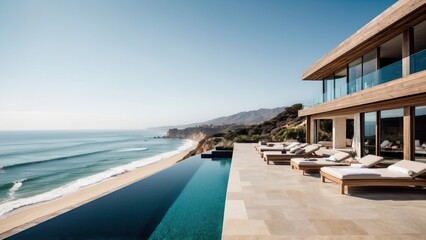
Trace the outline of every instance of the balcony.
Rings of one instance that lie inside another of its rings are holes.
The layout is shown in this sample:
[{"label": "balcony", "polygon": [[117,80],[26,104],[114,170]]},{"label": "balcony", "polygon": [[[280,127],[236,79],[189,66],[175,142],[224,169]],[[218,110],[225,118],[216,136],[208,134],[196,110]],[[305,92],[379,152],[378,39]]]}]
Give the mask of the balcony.
[{"label": "balcony", "polygon": [[[398,79],[402,77],[402,60],[400,60],[375,71],[365,75],[359,78],[349,82],[344,85],[336,86],[333,91],[329,91],[319,95],[315,97],[310,101],[303,104],[305,109],[319,104],[324,103],[343,96],[361,91],[378,85],[392,81]],[[426,49],[421,51],[410,56],[410,74],[426,70]]]}]

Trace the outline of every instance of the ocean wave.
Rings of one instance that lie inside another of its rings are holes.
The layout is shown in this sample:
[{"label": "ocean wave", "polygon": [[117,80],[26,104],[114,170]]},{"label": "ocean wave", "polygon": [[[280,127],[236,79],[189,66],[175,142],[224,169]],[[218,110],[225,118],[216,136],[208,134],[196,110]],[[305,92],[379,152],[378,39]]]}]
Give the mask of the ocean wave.
[{"label": "ocean wave", "polygon": [[[53,146],[55,147],[50,146],[47,148],[38,148],[36,151],[35,149],[18,151],[14,150],[9,152],[3,153],[0,154],[0,157],[4,158],[7,157],[19,155],[25,155],[37,153],[50,152],[53,150],[58,151],[66,149],[72,149],[91,146],[94,145],[104,145],[114,143],[133,141],[138,140],[134,138],[128,138],[124,139],[117,140],[99,141],[94,141],[96,142],[90,141],[86,142],[76,141],[74,141],[79,143],[77,144],[62,146]],[[13,143],[15,144],[10,144],[10,146],[29,145],[28,143],[24,144],[19,144]],[[51,142],[48,142],[44,143],[37,143],[37,145],[47,145],[51,144]],[[66,141],[62,142],[55,142],[55,144],[62,143],[69,143],[69,141]],[[4,145],[2,146],[6,146],[8,145]]]},{"label": "ocean wave", "polygon": [[0,166],[0,170],[10,169],[13,168],[25,166],[30,165],[38,164],[55,161],[59,161],[69,159],[85,156],[93,155],[96,154],[111,151],[109,150],[101,150],[103,151],[98,151],[80,154],[73,155],[55,158],[43,160],[28,162],[13,164],[12,165]]},{"label": "ocean wave", "polygon": [[15,195],[16,191],[24,184],[22,183],[28,179],[25,178],[17,181],[15,181],[13,182],[13,186],[9,189],[8,194],[11,200],[12,199],[16,196]]},{"label": "ocean wave", "polygon": [[193,145],[194,141],[190,140],[184,140],[183,144],[176,150],[160,154],[155,156],[134,161],[124,165],[112,168],[106,171],[97,174],[82,178],[60,187],[41,194],[25,198],[10,201],[0,204],[0,216],[1,216],[11,211],[22,207],[31,205],[56,199],[68,194],[75,192],[81,189],[89,186],[106,180],[113,177],[136,169],[162,160],[172,156],[188,149]]},{"label": "ocean wave", "polygon": [[140,151],[144,151],[149,149],[147,148],[126,148],[128,149],[117,150],[117,152],[125,152]]}]

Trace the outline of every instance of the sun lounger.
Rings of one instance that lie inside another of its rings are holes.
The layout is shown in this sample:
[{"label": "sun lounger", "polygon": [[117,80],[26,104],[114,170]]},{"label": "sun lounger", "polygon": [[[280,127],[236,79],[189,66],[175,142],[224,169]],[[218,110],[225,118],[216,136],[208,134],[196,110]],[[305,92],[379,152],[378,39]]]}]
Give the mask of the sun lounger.
[{"label": "sun lounger", "polygon": [[426,164],[424,163],[406,160],[403,160],[391,165],[387,168],[376,168],[372,169],[364,168],[340,167],[323,167],[320,171],[322,183],[327,179],[340,185],[340,190],[341,194],[344,194],[345,186],[349,187],[350,186],[419,186],[426,187],[426,179],[422,178],[417,178],[421,175],[426,172]]},{"label": "sun lounger", "polygon": [[261,147],[266,147],[281,146],[285,146],[289,145],[284,142],[269,142],[259,141],[258,143],[253,145],[253,146],[258,152],[258,148]]},{"label": "sun lounger", "polygon": [[299,157],[300,158],[311,157],[316,156],[315,151],[319,150],[319,146],[315,145],[310,145],[303,148],[299,150],[294,152],[295,153],[289,152],[284,153],[280,152],[264,152],[263,155],[264,160],[268,165],[270,161],[277,162],[288,162],[291,160],[290,159]]},{"label": "sun lounger", "polygon": [[263,152],[268,151],[283,152],[288,151],[293,148],[301,144],[298,142],[294,142],[286,146],[282,145],[275,145],[271,147],[265,146],[261,146],[257,149],[261,157],[263,158]]},{"label": "sun lounger", "polygon": [[272,146],[260,146],[257,148],[258,152],[269,151],[285,151],[285,146],[283,145],[276,145]]},{"label": "sun lounger", "polygon": [[308,171],[319,171],[322,167],[331,166],[346,166],[351,165],[352,167],[365,168],[369,168],[383,161],[383,157],[378,156],[374,155],[367,155],[360,159],[357,164],[352,164],[349,162],[344,162],[350,157],[349,153],[343,152],[339,152],[331,156],[334,161],[330,161],[330,158],[294,158],[290,161],[292,169],[302,170],[303,174]]}]

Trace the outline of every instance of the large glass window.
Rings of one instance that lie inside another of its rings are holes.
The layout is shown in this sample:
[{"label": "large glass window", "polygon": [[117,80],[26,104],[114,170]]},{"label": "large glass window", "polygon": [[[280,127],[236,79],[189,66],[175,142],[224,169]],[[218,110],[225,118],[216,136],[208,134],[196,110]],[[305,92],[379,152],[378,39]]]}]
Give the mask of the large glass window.
[{"label": "large glass window", "polygon": [[393,109],[389,110],[381,111],[380,128],[380,139],[381,155],[386,158],[393,159],[403,159],[403,109]]},{"label": "large glass window", "polygon": [[402,35],[398,35],[398,36],[381,45],[379,48],[380,56],[379,64],[380,70],[380,83],[384,83],[402,77]]},{"label": "large glass window", "polygon": [[324,81],[324,102],[329,101],[333,99],[334,99],[334,77],[332,76],[327,78]]},{"label": "large glass window", "polygon": [[341,97],[342,96],[347,95],[347,75],[346,68],[336,72],[335,75],[335,98]]},{"label": "large glass window", "polygon": [[318,127],[317,138],[318,141],[323,141],[330,142],[332,141],[332,137],[333,121],[329,119],[320,119],[318,123]]},{"label": "large glass window", "polygon": [[376,149],[375,145],[376,139],[376,130],[375,132],[376,126],[376,112],[370,112],[364,114],[364,150],[365,154],[376,154]]},{"label": "large glass window", "polygon": [[423,22],[417,25],[413,28],[413,52],[412,50],[413,55],[411,55],[410,60],[410,72],[413,73],[421,71],[426,69],[426,21],[423,21]]},{"label": "large glass window", "polygon": [[363,64],[362,68],[363,82],[363,89],[369,88],[373,86],[378,85],[377,72],[376,73],[377,67],[377,51],[378,50],[374,49],[373,50],[363,56]]},{"label": "large glass window", "polygon": [[422,161],[426,162],[426,106],[422,106],[420,107],[416,107],[415,110],[415,160],[418,161]]},{"label": "large glass window", "polygon": [[349,90],[348,88],[348,93],[353,93],[361,90],[362,65],[362,61],[360,57],[359,59],[358,59],[354,61],[349,64],[348,75],[349,85],[348,83]]}]

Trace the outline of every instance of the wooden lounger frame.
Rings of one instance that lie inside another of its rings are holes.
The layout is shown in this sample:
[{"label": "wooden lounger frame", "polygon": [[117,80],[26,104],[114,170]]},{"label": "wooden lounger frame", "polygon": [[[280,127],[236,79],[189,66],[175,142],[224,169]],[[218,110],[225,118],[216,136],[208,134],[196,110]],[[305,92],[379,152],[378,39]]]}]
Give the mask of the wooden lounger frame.
[{"label": "wooden lounger frame", "polygon": [[349,187],[350,186],[417,186],[426,187],[426,179],[421,178],[405,179],[393,179],[389,178],[377,179],[340,179],[322,171],[320,171],[321,177],[321,181],[325,183],[325,179],[329,180],[340,185],[340,193],[344,195],[345,186]]},{"label": "wooden lounger frame", "polygon": [[269,155],[268,160],[266,156],[263,157],[267,164],[269,165],[269,161],[276,162],[291,162],[289,161],[293,158],[297,158],[314,157],[321,157],[317,155],[316,156],[315,151],[314,151],[307,154],[297,155],[284,155],[286,154],[280,155]]},{"label": "wooden lounger frame", "polygon": [[300,165],[294,162],[291,162],[290,160],[291,168],[293,169],[302,170],[302,174],[304,175],[307,171],[315,172],[319,172],[322,167],[337,166],[342,167],[346,166],[350,166],[350,163],[344,163],[333,165],[322,165],[318,164],[314,165]]}]

